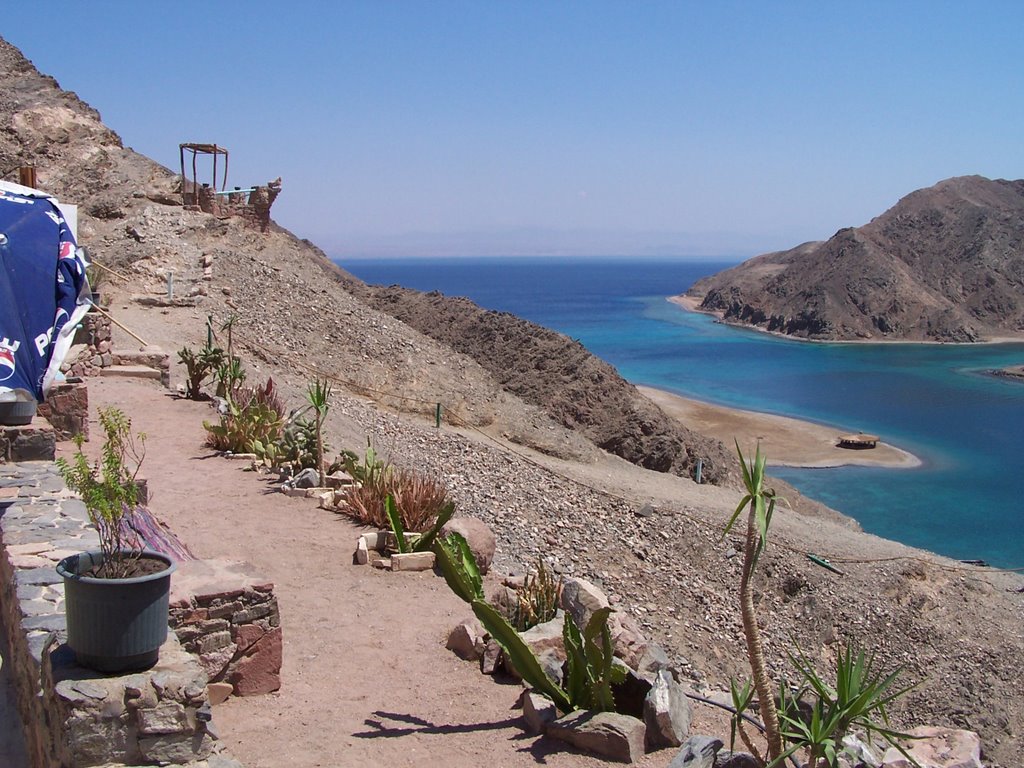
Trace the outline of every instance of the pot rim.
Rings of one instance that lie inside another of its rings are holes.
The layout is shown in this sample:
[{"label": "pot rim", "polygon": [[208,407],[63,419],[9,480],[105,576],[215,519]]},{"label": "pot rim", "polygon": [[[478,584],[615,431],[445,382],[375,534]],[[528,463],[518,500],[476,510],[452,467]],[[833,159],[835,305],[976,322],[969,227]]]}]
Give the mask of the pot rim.
[{"label": "pot rim", "polygon": [[177,568],[177,562],[171,559],[168,555],[150,550],[144,550],[141,554],[139,559],[146,559],[162,561],[168,566],[159,572],[139,576],[124,578],[102,578],[80,575],[76,571],[79,559],[84,556],[89,557],[93,564],[103,562],[103,553],[99,550],[88,550],[63,558],[56,566],[56,572],[67,581],[73,581],[86,584],[114,584],[123,585],[152,582],[169,577]]}]

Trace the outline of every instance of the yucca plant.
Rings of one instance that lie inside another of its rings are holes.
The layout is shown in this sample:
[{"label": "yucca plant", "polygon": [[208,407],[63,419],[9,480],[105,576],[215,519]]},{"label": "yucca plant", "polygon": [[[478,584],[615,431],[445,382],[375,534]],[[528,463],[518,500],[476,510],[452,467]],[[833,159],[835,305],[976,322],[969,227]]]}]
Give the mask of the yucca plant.
[{"label": "yucca plant", "polygon": [[326,484],[326,477],[324,461],[323,427],[329,408],[329,402],[332,391],[331,383],[326,379],[317,378],[307,385],[307,399],[315,414],[314,423],[316,438],[316,445],[318,461],[317,466],[319,477],[319,482],[321,487]]},{"label": "yucca plant", "polygon": [[216,369],[215,376],[217,383],[216,393],[218,397],[226,397],[231,393],[235,393],[245,380],[246,372],[240,360],[236,357],[225,357]]},{"label": "yucca plant", "polygon": [[775,507],[776,500],[774,491],[764,487],[766,459],[758,445],[753,461],[748,464],[737,441],[736,446],[742,470],[745,493],[726,525],[722,536],[730,532],[743,510],[748,511],[740,589],[740,608],[748,658],[758,701],[759,710],[764,727],[769,761],[776,764],[783,752],[783,742],[771,681],[768,675],[753,602],[753,575],[759,557],[767,542],[767,534]]},{"label": "yucca plant", "polygon": [[837,768],[843,738],[851,728],[863,729],[867,735],[877,734],[903,754],[914,765],[919,765],[898,741],[912,737],[895,729],[890,725],[887,706],[910,691],[914,686],[898,686],[902,667],[887,675],[877,667],[873,656],[866,655],[863,649],[853,650],[848,644],[836,661],[834,686],[825,681],[802,652],[788,655],[805,683],[795,698],[809,693],[815,697],[809,718],[795,716],[796,707],[787,706],[784,692],[782,711],[783,736],[790,745],[772,765],[781,764],[781,759],[802,749],[806,750],[808,768]]}]

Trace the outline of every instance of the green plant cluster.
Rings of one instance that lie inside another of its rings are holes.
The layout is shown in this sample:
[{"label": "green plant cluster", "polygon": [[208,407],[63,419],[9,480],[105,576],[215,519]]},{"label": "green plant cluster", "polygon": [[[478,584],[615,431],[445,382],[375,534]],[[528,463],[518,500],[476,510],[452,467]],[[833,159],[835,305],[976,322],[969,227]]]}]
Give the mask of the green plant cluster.
[{"label": "green plant cluster", "polygon": [[615,704],[611,686],[625,679],[625,666],[615,664],[608,621],[612,608],[605,608],[595,611],[582,633],[571,615],[566,613],[563,629],[563,641],[567,655],[565,688],[549,677],[532,651],[506,617],[484,598],[480,573],[468,544],[461,535],[453,533],[436,540],[433,547],[439,567],[446,581],[455,594],[468,603],[489,634],[501,647],[523,679],[535,690],[550,699],[561,712],[566,713],[581,709],[614,711]]},{"label": "green plant cluster", "polygon": [[450,502],[442,509],[429,529],[421,533],[406,533],[398,507],[394,496],[389,494],[385,502],[385,509],[389,522],[391,531],[394,535],[397,550],[400,554],[431,551],[435,540],[443,527],[453,516],[455,509],[454,503]]},{"label": "green plant cluster", "polygon": [[[266,449],[264,458],[273,466],[288,469],[293,475],[307,468],[319,468],[320,459],[315,422],[299,417],[284,426],[279,440]],[[325,444],[323,450],[328,450]]]},{"label": "green plant cluster", "polygon": [[75,436],[76,451],[70,461],[62,457],[56,460],[56,466],[68,487],[81,495],[91,521],[99,535],[103,562],[97,574],[102,578],[121,578],[129,574],[142,552],[142,546],[131,527],[131,517],[138,503],[139,490],[136,479],[145,455],[145,434],[132,435],[131,419],[114,406],[100,410],[99,419],[105,437],[100,461],[92,463],[83,451],[84,437],[80,434]]},{"label": "green plant cluster", "polygon": [[264,459],[271,446],[275,445],[280,438],[284,422],[284,407],[278,396],[272,379],[268,378],[266,384],[249,387],[238,387],[226,399],[228,412],[222,415],[218,424],[203,421],[207,433],[206,444],[216,450],[240,453],[251,452]]},{"label": "green plant cluster", "polygon": [[369,444],[362,460],[350,453],[344,455],[346,472],[357,482],[344,491],[339,510],[366,525],[382,528],[391,526],[385,505],[389,496],[393,498],[404,529],[410,531],[422,531],[432,526],[449,504],[448,491],[440,479],[416,470],[394,466],[382,459]]},{"label": "green plant cluster", "polygon": [[224,353],[220,348],[207,344],[197,352],[186,346],[178,352],[178,359],[186,368],[186,391],[185,395],[187,399],[198,400],[208,399],[202,388],[206,379],[223,365]]}]

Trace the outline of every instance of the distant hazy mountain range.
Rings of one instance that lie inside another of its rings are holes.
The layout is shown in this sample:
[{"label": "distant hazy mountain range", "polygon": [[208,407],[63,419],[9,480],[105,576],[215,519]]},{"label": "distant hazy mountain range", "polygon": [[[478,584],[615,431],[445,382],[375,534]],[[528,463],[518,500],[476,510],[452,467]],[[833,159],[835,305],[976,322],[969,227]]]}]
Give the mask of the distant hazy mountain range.
[{"label": "distant hazy mountain range", "polygon": [[949,179],[906,196],[893,207],[862,227],[842,229],[827,241],[806,243],[787,251],[764,254],[696,283],[686,294],[700,301],[700,309],[717,313],[726,320],[796,337],[820,340],[923,340],[970,342],[1024,334],[1024,181],[990,180],[976,175]]}]

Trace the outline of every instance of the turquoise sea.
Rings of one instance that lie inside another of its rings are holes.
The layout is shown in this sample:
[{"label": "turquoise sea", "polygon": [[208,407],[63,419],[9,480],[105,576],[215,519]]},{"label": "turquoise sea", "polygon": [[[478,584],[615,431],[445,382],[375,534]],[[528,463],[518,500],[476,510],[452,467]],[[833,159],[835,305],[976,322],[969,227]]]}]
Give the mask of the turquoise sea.
[{"label": "turquoise sea", "polygon": [[484,307],[512,313],[575,337],[594,353],[614,364],[627,379],[714,403],[786,415],[879,435],[924,460],[921,468],[897,470],[854,468],[800,470],[776,468],[773,472],[810,495],[857,519],[867,531],[957,558],[980,559],[1005,567],[1024,567],[1024,383],[987,376],[986,370],[1024,362],[1024,344],[975,345],[823,344],[792,341],[723,325],[704,315],[685,312],[667,300],[701,277],[736,263],[695,259],[518,258],[341,260],[341,266],[367,282],[400,285],[468,297]]}]

